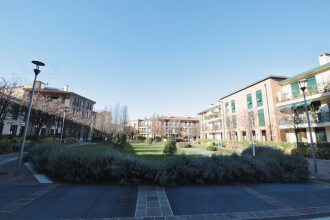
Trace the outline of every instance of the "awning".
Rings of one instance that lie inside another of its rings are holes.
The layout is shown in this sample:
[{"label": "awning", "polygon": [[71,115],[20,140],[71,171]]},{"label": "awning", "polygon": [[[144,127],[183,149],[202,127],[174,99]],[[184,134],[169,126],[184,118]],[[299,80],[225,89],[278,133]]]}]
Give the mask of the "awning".
[{"label": "awning", "polygon": [[[297,102],[281,106],[278,107],[279,110],[286,109],[293,109],[299,107],[304,106],[304,101],[300,101],[302,102]],[[307,105],[310,105],[311,104],[311,100],[306,100]]]}]

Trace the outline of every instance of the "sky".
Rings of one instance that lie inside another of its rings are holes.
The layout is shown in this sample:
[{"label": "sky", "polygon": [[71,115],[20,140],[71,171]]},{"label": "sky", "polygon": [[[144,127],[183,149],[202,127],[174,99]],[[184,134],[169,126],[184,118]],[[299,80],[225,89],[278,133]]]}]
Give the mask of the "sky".
[{"label": "sky", "polygon": [[70,90],[96,101],[96,109],[102,109],[106,106],[113,106],[117,103],[128,106],[130,120],[151,116],[153,113],[160,115],[195,115],[217,101],[221,97],[269,75],[293,76],[319,65],[318,57],[321,53],[330,52],[330,33],[329,0],[227,0],[88,0],[39,0],[0,0],[0,76],[7,78],[14,74],[25,83],[32,83],[34,67],[30,60],[40,60],[46,64],[38,78],[52,87],[63,88],[67,83]]}]

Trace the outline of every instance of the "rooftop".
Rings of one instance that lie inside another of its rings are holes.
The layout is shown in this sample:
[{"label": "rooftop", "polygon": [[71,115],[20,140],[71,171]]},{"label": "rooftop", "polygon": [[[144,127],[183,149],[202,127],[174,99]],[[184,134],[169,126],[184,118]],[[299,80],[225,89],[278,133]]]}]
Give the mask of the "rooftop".
[{"label": "rooftop", "polygon": [[321,72],[328,70],[330,70],[330,63],[325,63],[327,64],[322,65],[304,72],[296,75],[292,77],[286,79],[280,82],[280,85],[284,85],[289,84],[293,82],[307,78]]}]

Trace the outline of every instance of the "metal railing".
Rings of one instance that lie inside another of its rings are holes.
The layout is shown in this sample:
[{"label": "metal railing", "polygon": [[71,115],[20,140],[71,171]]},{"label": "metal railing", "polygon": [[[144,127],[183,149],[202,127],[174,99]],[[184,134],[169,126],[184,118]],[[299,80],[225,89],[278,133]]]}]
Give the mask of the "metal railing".
[{"label": "metal railing", "polygon": [[[298,115],[298,116],[294,118],[292,115],[288,115],[284,116],[280,119],[280,125],[287,126],[292,126],[296,125],[305,124],[307,123],[307,121],[305,113],[301,114]],[[311,123],[319,124],[322,123],[330,122],[330,113],[328,112],[308,112],[310,113],[310,117]]]}]

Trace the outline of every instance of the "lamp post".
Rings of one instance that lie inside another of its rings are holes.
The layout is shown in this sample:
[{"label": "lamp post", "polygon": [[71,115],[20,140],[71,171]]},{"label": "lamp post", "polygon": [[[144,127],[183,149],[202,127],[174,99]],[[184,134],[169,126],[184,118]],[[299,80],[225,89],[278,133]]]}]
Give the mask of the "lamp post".
[{"label": "lamp post", "polygon": [[45,66],[45,64],[39,61],[32,61],[32,63],[36,65],[36,67],[34,70],[35,75],[34,79],[31,93],[29,102],[28,111],[28,112],[25,123],[24,131],[22,145],[20,150],[19,159],[17,167],[15,174],[15,178],[19,173],[23,157],[24,150],[26,139],[27,132],[29,123],[29,119],[30,117],[33,100],[34,95],[35,91],[35,87],[36,81],[38,75],[41,71],[39,69],[40,66]]},{"label": "lamp post", "polygon": [[60,140],[61,144],[63,144],[63,140],[64,126],[65,122],[66,112],[68,108],[69,107],[65,107],[64,109],[63,118],[62,124],[61,128],[62,126],[61,133],[61,139]]},{"label": "lamp post", "polygon": [[314,173],[316,176],[318,172],[316,160],[316,151],[315,146],[313,141],[311,125],[310,124],[309,112],[308,111],[307,104],[306,100],[305,91],[307,87],[307,85],[306,87],[307,81],[305,80],[301,81],[299,83],[300,88],[303,93],[304,102],[304,106],[306,114],[308,126],[310,137],[312,150],[312,154],[314,167]]}]

